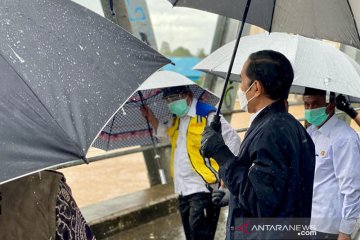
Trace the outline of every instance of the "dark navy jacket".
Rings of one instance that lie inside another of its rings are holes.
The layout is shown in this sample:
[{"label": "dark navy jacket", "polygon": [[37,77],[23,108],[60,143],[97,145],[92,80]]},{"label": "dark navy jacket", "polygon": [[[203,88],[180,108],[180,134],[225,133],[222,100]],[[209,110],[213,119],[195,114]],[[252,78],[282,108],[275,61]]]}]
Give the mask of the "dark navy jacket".
[{"label": "dark navy jacket", "polygon": [[315,163],[315,147],[310,137],[303,126],[291,115],[287,113],[283,101],[277,101],[262,110],[252,123],[241,145],[238,158],[233,156],[228,148],[224,147],[220,153],[213,156],[220,166],[220,175],[231,192],[227,228],[227,239],[236,239],[243,238],[245,218],[282,218],[310,218],[311,214],[313,182]]}]

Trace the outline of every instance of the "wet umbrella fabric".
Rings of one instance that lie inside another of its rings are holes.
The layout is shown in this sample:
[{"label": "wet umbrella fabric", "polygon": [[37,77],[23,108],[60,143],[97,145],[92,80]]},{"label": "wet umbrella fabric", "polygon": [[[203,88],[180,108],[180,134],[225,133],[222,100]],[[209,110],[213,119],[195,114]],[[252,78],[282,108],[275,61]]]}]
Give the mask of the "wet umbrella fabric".
[{"label": "wet umbrella fabric", "polygon": [[[360,49],[360,1],[356,0],[261,0],[252,0],[246,19],[246,22],[260,27],[269,32],[284,32],[293,33],[316,39],[325,39],[343,43]],[[175,6],[181,6],[193,8],[218,14],[235,19],[242,20],[246,4],[246,0],[168,0]]]},{"label": "wet umbrella fabric", "polygon": [[0,55],[0,133],[1,137],[0,148],[1,155],[0,164],[0,183],[29,173],[74,160],[84,159],[87,151],[91,144],[105,124],[143,81],[159,68],[169,62],[168,60],[116,25],[96,14],[70,1],[58,0],[26,0],[20,1],[4,0],[0,8]]},{"label": "wet umbrella fabric", "polygon": [[[359,102],[360,98],[360,68],[359,64],[342,52],[334,47],[321,41],[303,37],[298,35],[292,35],[283,33],[260,34],[242,37],[241,42],[238,48],[230,80],[239,81],[240,77],[238,69],[241,69],[250,54],[257,51],[269,49],[283,53],[291,61],[295,74],[291,92],[301,94],[304,92],[304,88],[307,87],[322,89],[326,91],[331,91],[355,97],[351,100]],[[230,55],[234,47],[234,41],[225,45],[214,52],[197,64],[194,68],[224,78],[227,73],[227,66],[229,65]]]},{"label": "wet umbrella fabric", "polygon": [[[142,115],[140,109],[142,102],[137,92],[131,96],[127,102],[114,117],[105,127],[92,146],[108,151],[114,149],[139,145],[149,145],[153,143],[149,132],[146,120]],[[162,97],[162,88],[189,85],[190,88],[195,97],[201,101],[215,106],[219,99],[216,95],[202,88],[189,79],[177,73],[169,71],[158,71],[148,78],[139,88],[143,96],[144,104],[151,108],[151,109],[160,122],[164,122],[170,119],[172,116],[168,108],[167,103]],[[150,130],[154,133],[153,129]]]},{"label": "wet umbrella fabric", "polygon": [[356,0],[345,0],[341,1],[335,0],[271,0],[267,1],[257,0],[226,0],[222,1],[212,0],[168,0],[175,6],[186,6],[219,14],[241,20],[240,30],[237,36],[235,45],[229,65],[216,116],[215,116],[213,125],[219,127],[220,120],[219,113],[221,109],[236,53],[244,27],[245,22],[259,26],[270,32],[274,31],[295,33],[314,38],[323,38],[351,45],[360,48],[360,37],[359,33],[360,21],[360,3]]}]

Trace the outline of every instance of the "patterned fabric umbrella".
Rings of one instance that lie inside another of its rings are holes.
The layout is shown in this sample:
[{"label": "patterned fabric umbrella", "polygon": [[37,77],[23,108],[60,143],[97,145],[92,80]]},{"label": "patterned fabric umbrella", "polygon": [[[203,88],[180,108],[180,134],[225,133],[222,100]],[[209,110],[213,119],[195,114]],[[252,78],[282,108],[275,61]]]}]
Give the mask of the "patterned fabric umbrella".
[{"label": "patterned fabric umbrella", "polygon": [[162,88],[188,85],[193,93],[194,97],[201,101],[215,106],[218,101],[218,97],[212,93],[202,88],[187,78],[177,73],[168,71],[158,71],[148,78],[128,100],[126,103],[106,125],[95,142],[93,146],[107,151],[120,148],[141,145],[148,145],[152,144],[150,133],[147,124],[146,120],[142,115],[140,109],[142,102],[138,92],[141,91],[144,100],[144,104],[150,107],[160,122],[165,122],[170,119],[172,115],[169,110],[166,102],[162,97]]}]

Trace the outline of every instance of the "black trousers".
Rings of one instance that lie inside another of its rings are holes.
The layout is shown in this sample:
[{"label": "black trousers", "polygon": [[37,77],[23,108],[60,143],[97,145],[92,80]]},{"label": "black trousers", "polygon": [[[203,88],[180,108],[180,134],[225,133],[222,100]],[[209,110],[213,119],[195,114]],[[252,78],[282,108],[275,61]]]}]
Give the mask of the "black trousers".
[{"label": "black trousers", "polygon": [[316,236],[312,236],[314,237],[310,239],[312,240],[337,240],[338,238],[338,234],[332,234],[320,232],[317,231],[316,234]]},{"label": "black trousers", "polygon": [[196,193],[186,196],[179,196],[179,209],[185,233],[187,240],[210,240],[214,239],[215,234],[220,211],[220,207],[214,205],[211,200],[211,193],[202,192],[200,193]]}]

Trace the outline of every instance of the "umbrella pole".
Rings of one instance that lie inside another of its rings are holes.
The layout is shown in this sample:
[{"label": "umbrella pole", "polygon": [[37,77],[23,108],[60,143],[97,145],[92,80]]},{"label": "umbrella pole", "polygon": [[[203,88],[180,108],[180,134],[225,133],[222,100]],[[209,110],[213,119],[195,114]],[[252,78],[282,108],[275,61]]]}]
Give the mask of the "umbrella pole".
[{"label": "umbrella pole", "polygon": [[230,77],[232,69],[236,55],[238,47],[243,30],[247,16],[248,12],[251,2],[251,0],[247,0],[247,1],[243,16],[240,29],[237,37],[234,49],[232,55],[228,70],[226,76],[225,81],[218,108],[216,114],[212,123],[214,130],[219,131],[220,129],[220,117],[221,107],[225,96],[226,90]]},{"label": "umbrella pole", "polygon": [[[154,159],[156,160],[158,167],[159,174],[160,178],[161,184],[166,184],[166,179],[164,171],[161,167],[160,162],[160,156],[157,151],[157,146],[156,148],[155,140],[152,133],[151,127],[149,121],[147,117],[145,117],[148,129],[152,143],[153,147],[154,155],[155,153]],[[142,94],[141,91],[138,91],[138,92],[142,105],[143,106],[145,107],[144,99]]]},{"label": "umbrella pole", "polygon": [[114,16],[115,14],[113,6],[113,0],[109,0],[110,10],[112,15]]}]

